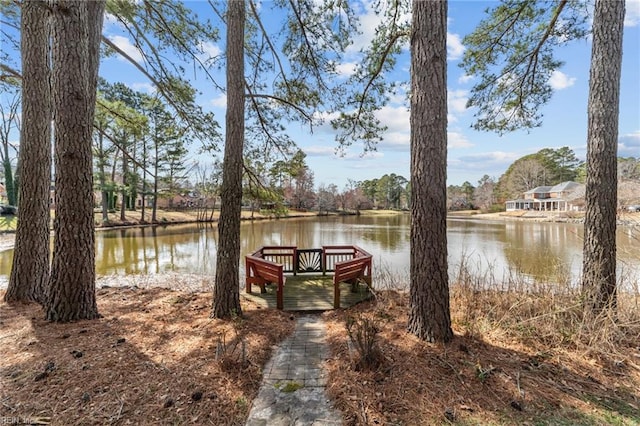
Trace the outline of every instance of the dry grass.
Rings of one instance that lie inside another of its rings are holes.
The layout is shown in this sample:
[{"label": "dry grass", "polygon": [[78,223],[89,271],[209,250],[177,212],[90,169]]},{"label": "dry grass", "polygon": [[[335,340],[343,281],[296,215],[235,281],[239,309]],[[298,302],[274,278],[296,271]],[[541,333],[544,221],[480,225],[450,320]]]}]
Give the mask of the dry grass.
[{"label": "dry grass", "polygon": [[[136,225],[142,223],[150,223],[151,219],[152,209],[146,208],[143,222],[140,209],[135,211],[129,210],[125,211],[125,220],[120,220],[120,212],[108,213],[108,221],[105,225],[102,220],[102,213],[97,210],[94,213],[94,222],[97,227],[106,227],[129,226]],[[198,210],[194,209],[169,210],[159,209],[156,214],[156,220],[160,223],[188,223],[197,222],[199,218]],[[267,219],[273,219],[275,216],[271,214],[265,214],[258,211],[252,212],[244,209],[241,213],[241,218],[244,220],[256,219],[254,220]],[[291,210],[287,213],[287,217],[294,217],[315,216],[318,212],[300,212]],[[212,216],[210,211],[205,217],[215,222],[219,219],[220,210],[215,210]]]},{"label": "dry grass", "polygon": [[[617,319],[604,317],[595,324],[584,323],[580,313],[578,296],[568,283],[545,287],[514,279],[498,285],[489,277],[475,278],[461,270],[458,282],[450,289],[454,338],[450,344],[428,344],[407,333],[408,294],[390,289],[378,292],[375,299],[347,310],[324,312],[332,355],[326,364],[329,374],[328,393],[348,425],[548,425],[640,425],[640,315],[638,294],[621,296]],[[46,323],[38,306],[0,304],[0,419],[44,420],[52,425],[137,424],[194,424],[243,425],[259,386],[262,368],[275,345],[293,330],[292,315],[243,303],[244,318],[231,321],[209,319],[211,292],[190,292],[189,288],[206,288],[202,282],[191,285],[174,277],[181,291],[153,288],[161,282],[143,282],[150,288],[124,287],[97,290],[102,319],[65,324]],[[377,281],[386,281],[389,288],[403,280],[381,272]]]},{"label": "dry grass", "polygon": [[144,289],[123,287],[98,289],[99,310],[104,317],[98,320],[59,324],[45,322],[39,306],[0,304],[0,341],[3,356],[0,360],[0,422],[19,419],[59,425],[134,424],[161,424],[236,425],[244,424],[250,405],[258,390],[262,375],[261,370],[271,353],[272,346],[292,332],[294,324],[289,315],[243,303],[244,317],[231,321],[210,319],[211,293],[179,292],[160,288]]},{"label": "dry grass", "polygon": [[[462,281],[451,288],[452,319],[455,336],[451,343],[444,345],[425,343],[406,332],[409,303],[407,293],[387,290],[378,294],[376,300],[359,305],[348,312],[338,311],[325,313],[333,355],[329,363],[329,392],[349,425],[394,425],[471,424],[636,425],[640,424],[640,313],[637,295],[620,297],[619,315],[616,321],[604,317],[596,325],[583,323],[578,295],[568,289],[520,288],[513,282],[508,289],[480,288],[471,281]],[[376,331],[379,364],[364,370],[356,345],[350,342],[345,324],[353,324],[353,318],[366,318]]]}]

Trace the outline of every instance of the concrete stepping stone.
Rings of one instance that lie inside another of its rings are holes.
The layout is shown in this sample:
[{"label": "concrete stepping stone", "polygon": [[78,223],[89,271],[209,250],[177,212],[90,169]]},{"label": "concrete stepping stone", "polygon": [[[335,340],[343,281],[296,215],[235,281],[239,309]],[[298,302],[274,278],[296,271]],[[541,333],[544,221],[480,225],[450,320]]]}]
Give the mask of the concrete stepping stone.
[{"label": "concrete stepping stone", "polygon": [[246,426],[296,426],[309,425],[318,426],[343,425],[340,413],[332,407],[326,393],[326,373],[321,363],[328,357],[328,350],[325,343],[326,326],[319,315],[305,315],[298,318],[294,332],[291,336],[283,341],[265,367],[262,384],[250,411]]}]

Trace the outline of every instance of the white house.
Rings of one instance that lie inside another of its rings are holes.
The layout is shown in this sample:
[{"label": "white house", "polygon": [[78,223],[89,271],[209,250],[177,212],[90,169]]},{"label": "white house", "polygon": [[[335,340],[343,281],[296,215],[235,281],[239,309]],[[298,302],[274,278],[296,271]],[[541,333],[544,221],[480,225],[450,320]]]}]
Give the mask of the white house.
[{"label": "white house", "polygon": [[578,211],[582,210],[584,191],[584,185],[573,181],[568,181],[552,186],[540,186],[527,191],[523,194],[523,198],[519,199],[506,201],[506,211],[525,210],[548,211],[558,211],[562,212],[571,211]]}]

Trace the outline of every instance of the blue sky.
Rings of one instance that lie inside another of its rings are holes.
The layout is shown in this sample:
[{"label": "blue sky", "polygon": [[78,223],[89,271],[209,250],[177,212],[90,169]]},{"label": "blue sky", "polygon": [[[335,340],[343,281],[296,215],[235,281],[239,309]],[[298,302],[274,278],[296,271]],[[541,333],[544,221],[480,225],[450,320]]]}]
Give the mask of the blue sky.
[{"label": "blue sky", "polygon": [[[551,83],[556,90],[550,103],[543,108],[544,119],[542,127],[503,135],[476,131],[470,127],[473,121],[473,112],[464,107],[474,80],[473,76],[466,76],[458,65],[465,48],[461,41],[484,16],[483,11],[496,2],[451,0],[449,4],[448,47],[448,105],[449,111],[448,142],[448,184],[458,185],[466,181],[474,184],[485,174],[497,179],[513,161],[527,154],[546,148],[571,147],[582,160],[586,154],[588,81],[591,43],[587,40],[576,42],[558,52],[558,57],[566,63],[552,78]],[[307,155],[307,163],[315,175],[315,184],[336,184],[341,190],[350,178],[357,181],[378,178],[385,174],[395,173],[409,178],[409,116],[404,97],[400,95],[377,114],[388,129],[376,151],[363,156],[361,146],[354,144],[343,157],[335,154],[335,135],[328,124],[317,128],[310,134],[297,124],[290,126],[290,133]],[[640,157],[640,0],[627,0],[627,10],[625,23],[619,132],[619,155]],[[103,71],[139,90],[152,90],[149,82],[121,59],[109,58],[102,63]],[[357,49],[370,40],[377,21],[368,4],[369,0],[361,3],[362,34],[340,68],[346,77],[359,59]],[[199,100],[205,109],[213,111],[223,127],[226,101],[225,95],[208,84],[199,86],[203,93]],[[107,19],[105,33],[111,40],[135,57],[139,56],[130,40],[123,37],[113,22]],[[400,81],[409,81],[409,57],[406,51],[401,57],[393,77]],[[210,14],[207,1],[185,1],[188,6]],[[211,55],[220,55],[224,50],[223,41],[205,46]],[[206,164],[210,159],[199,156],[199,161]]]}]

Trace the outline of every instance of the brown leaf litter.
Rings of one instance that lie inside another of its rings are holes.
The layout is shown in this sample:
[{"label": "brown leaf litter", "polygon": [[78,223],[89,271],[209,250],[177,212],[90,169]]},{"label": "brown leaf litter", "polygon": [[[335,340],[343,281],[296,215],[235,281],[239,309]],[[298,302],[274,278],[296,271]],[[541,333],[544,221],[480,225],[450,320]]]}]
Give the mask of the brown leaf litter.
[{"label": "brown leaf litter", "polygon": [[294,326],[289,314],[268,310],[243,302],[244,318],[226,321],[209,318],[211,307],[211,293],[188,293],[159,288],[144,289],[126,288],[101,288],[97,292],[101,320],[57,324],[45,321],[38,305],[9,305],[0,302],[0,344],[2,348],[0,363],[0,418],[55,425],[158,424],[241,425],[245,420],[262,378],[261,369],[270,356],[273,345],[290,334]]}]

